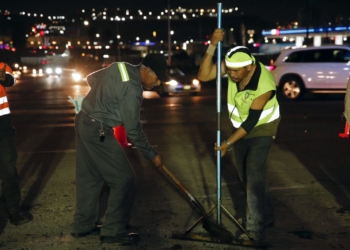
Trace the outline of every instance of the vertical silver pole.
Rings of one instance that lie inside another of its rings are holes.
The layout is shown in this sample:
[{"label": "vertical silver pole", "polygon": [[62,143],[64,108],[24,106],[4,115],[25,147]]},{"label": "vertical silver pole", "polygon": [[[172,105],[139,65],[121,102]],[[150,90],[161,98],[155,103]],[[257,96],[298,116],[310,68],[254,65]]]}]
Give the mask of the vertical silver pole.
[{"label": "vertical silver pole", "polygon": [[170,31],[171,33],[170,20],[171,17],[170,12],[170,0],[168,0],[168,65],[171,65],[171,36]]},{"label": "vertical silver pole", "polygon": [[[220,146],[221,144],[221,89],[221,58],[222,46],[222,42],[219,42],[217,46],[217,145]],[[217,152],[217,209],[218,207],[217,214],[217,219],[219,226],[221,223],[221,152]],[[222,10],[222,3],[218,3],[217,6],[217,28],[221,28]]]}]

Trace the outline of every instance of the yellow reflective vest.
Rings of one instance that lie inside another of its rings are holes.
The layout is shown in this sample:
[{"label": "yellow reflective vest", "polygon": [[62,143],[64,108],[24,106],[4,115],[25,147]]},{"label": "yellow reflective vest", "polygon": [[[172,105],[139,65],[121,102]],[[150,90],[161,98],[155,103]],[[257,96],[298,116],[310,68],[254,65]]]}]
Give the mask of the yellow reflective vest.
[{"label": "yellow reflective vest", "polygon": [[239,91],[238,84],[234,82],[228,76],[228,88],[227,101],[229,116],[234,128],[239,128],[246,119],[247,119],[252,102],[257,98],[263,94],[269,91],[275,91],[273,97],[268,101],[264,107],[261,115],[258,122],[255,126],[256,127],[260,125],[272,122],[280,117],[279,104],[276,97],[276,85],[270,72],[266,69],[264,65],[259,62],[257,62],[256,68],[250,81],[245,87],[243,91]]}]

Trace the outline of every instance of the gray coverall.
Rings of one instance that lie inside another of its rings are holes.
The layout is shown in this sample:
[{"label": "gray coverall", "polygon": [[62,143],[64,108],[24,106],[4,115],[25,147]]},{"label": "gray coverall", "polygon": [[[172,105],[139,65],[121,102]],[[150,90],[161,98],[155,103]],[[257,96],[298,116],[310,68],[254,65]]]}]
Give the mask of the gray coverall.
[{"label": "gray coverall", "polygon": [[[114,63],[107,67],[87,76],[87,81],[91,89],[82,102],[82,110],[76,116],[75,126],[77,143],[76,148],[76,208],[72,232],[81,233],[92,230],[98,219],[99,198],[104,182],[110,187],[110,191],[105,220],[101,230],[101,236],[113,236],[126,231],[126,227],[130,219],[135,186],[135,174],[122,147],[114,137],[113,127],[123,124],[129,139],[138,149],[146,159],[151,160],[158,154],[152,147],[143,131],[138,112],[142,102],[142,88],[140,75],[138,67],[127,63]],[[105,139],[101,141],[101,130],[103,130]]]}]

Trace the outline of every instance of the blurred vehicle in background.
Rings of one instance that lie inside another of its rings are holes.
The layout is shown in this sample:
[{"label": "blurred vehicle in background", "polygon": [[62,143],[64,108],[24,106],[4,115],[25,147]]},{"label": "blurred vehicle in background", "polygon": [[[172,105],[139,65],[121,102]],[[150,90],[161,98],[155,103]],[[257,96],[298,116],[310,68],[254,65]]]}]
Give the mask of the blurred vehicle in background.
[{"label": "blurred vehicle in background", "polygon": [[43,76],[43,71],[44,70],[40,69],[33,68],[32,70],[32,74],[30,74],[34,77],[39,77]]},{"label": "blurred vehicle in background", "polygon": [[62,68],[58,66],[48,65],[45,69],[45,73],[46,77],[52,76],[56,76],[60,77],[62,73]]},{"label": "blurred vehicle in background", "polygon": [[19,70],[13,70],[12,72],[13,76],[17,79],[19,79],[21,75],[21,71]]},{"label": "blurred vehicle in background", "polygon": [[305,92],[309,92],[319,94],[345,93],[346,91],[348,79],[350,75],[350,47],[343,45],[328,45],[326,46],[295,48],[286,49],[282,51],[270,69],[276,84],[283,97],[290,100],[296,100],[302,97]]},{"label": "blurred vehicle in background", "polygon": [[22,73],[24,67],[21,66],[17,63],[13,63],[15,64],[11,65],[12,73],[16,79],[19,79]]},{"label": "blurred vehicle in background", "polygon": [[160,96],[165,96],[169,94],[170,93],[187,93],[191,95],[197,95],[201,90],[201,86],[200,82],[197,78],[190,76],[185,75],[185,73],[178,68],[172,66],[168,66],[168,70],[167,72],[172,81],[167,82],[162,82],[161,85],[156,87],[155,89]]}]

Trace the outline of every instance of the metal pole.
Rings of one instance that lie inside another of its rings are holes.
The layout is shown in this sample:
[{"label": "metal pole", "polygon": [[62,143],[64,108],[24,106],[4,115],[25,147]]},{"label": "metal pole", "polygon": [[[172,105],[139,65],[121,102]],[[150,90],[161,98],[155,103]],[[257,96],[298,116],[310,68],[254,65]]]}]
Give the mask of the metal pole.
[{"label": "metal pole", "polygon": [[[119,34],[119,29],[118,24],[119,20],[116,20],[116,37],[117,41],[116,39],[117,45],[118,60],[120,63],[121,59],[120,51],[119,40],[118,36]],[[118,14],[117,10],[116,9],[115,14],[116,18]]]},{"label": "metal pole", "polygon": [[171,65],[171,36],[170,31],[171,33],[170,20],[171,19],[170,12],[170,0],[168,0],[168,65]]},{"label": "metal pole", "polygon": [[[221,60],[222,42],[219,42],[217,46],[217,145],[220,146],[221,144],[221,89]],[[219,226],[221,223],[221,152],[218,152],[217,155],[217,209],[218,207],[217,219]],[[222,3],[218,3],[217,6],[217,28],[221,28],[222,10]]]}]

